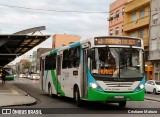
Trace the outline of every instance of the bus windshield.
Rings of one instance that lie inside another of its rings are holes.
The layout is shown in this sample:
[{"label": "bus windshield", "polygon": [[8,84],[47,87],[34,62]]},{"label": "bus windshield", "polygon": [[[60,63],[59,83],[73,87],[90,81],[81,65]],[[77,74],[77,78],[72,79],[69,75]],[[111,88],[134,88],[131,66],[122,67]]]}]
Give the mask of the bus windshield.
[{"label": "bus windshield", "polygon": [[103,76],[111,78],[111,77],[124,78],[132,78],[143,77],[144,72],[143,61],[143,53],[142,49],[138,49],[130,47],[130,48],[117,48],[111,47],[113,48],[106,47],[102,47],[100,48],[95,48],[93,51],[94,55],[92,58],[92,62],[91,73],[94,74],[99,75],[103,75]]},{"label": "bus windshield", "polygon": [[6,70],[6,75],[13,75],[13,71],[12,68],[4,68],[5,72]]}]

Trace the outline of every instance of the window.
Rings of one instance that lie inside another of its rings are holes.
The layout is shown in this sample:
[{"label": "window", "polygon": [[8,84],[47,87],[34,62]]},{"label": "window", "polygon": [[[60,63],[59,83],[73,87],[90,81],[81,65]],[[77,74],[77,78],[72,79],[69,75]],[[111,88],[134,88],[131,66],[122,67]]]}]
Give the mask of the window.
[{"label": "window", "polygon": [[120,10],[116,11],[116,18],[120,17],[119,16],[119,11]]},{"label": "window", "polygon": [[144,56],[145,54],[144,59],[146,61],[148,61],[149,53],[149,51],[145,51],[145,52]]},{"label": "window", "polygon": [[152,81],[150,81],[150,84],[154,84],[154,82]]},{"label": "window", "polygon": [[64,50],[63,54],[63,58],[62,67],[63,69],[68,68],[79,67],[80,61],[80,47],[78,46],[79,47],[72,48],[68,50]]},{"label": "window", "polygon": [[49,70],[49,56],[46,56],[45,59],[45,70]]},{"label": "window", "polygon": [[136,13],[133,13],[131,16],[131,20],[134,21],[136,20]]},{"label": "window", "polygon": [[147,81],[147,84],[151,84],[151,81]]},{"label": "window", "polygon": [[157,39],[152,39],[151,42],[151,51],[153,51],[157,49]]},{"label": "window", "polygon": [[139,38],[142,38],[143,39],[144,34],[144,30],[140,30],[139,33]]},{"label": "window", "polygon": [[123,32],[123,24],[122,26],[122,34]]},{"label": "window", "polygon": [[153,21],[153,23],[155,26],[158,22],[158,14],[154,14],[152,17]]},{"label": "window", "polygon": [[124,17],[124,7],[122,10],[122,14]]},{"label": "window", "polygon": [[70,48],[72,49],[69,49],[69,55],[68,64],[68,68],[72,68],[73,66],[73,60],[74,52],[74,48]]},{"label": "window", "polygon": [[130,35],[131,37],[135,37],[135,32],[131,32]]},{"label": "window", "polygon": [[110,33],[111,37],[113,34],[113,30],[111,28]]},{"label": "window", "polygon": [[140,13],[140,19],[144,17],[145,15],[145,10],[141,10]]},{"label": "window", "polygon": [[68,67],[68,59],[69,55],[68,50],[64,50],[63,54],[63,58],[62,67],[64,69]]},{"label": "window", "polygon": [[118,35],[119,31],[119,27],[117,27],[115,33],[115,35]]},{"label": "window", "polygon": [[110,16],[110,20],[113,20],[113,12]]},{"label": "window", "polygon": [[158,68],[158,63],[155,63],[155,67]]},{"label": "window", "polygon": [[50,59],[50,69],[56,69],[56,54],[53,54],[48,57],[50,57],[49,61]]},{"label": "window", "polygon": [[45,61],[45,70],[57,69],[56,68],[56,54],[54,54],[46,56]]},{"label": "window", "polygon": [[73,64],[74,67],[79,67],[80,61],[80,47],[76,47],[74,50]]}]

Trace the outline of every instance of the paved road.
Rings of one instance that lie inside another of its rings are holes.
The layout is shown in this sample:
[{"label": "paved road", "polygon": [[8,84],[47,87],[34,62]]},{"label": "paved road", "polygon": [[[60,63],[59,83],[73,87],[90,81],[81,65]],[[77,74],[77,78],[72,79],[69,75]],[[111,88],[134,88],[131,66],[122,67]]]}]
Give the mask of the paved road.
[{"label": "paved road", "polygon": [[[23,78],[18,78],[14,81],[10,81],[10,83],[25,91],[30,95],[37,99],[37,103],[36,105],[26,106],[16,106],[17,109],[17,107],[24,108],[60,108],[64,108],[68,109],[69,108],[73,108],[77,109],[82,113],[92,112],[95,113],[102,113],[106,111],[114,113],[110,115],[108,113],[107,116],[112,116],[117,117],[115,116],[122,117],[127,117],[127,114],[121,114],[123,115],[115,114],[113,114],[117,112],[117,110],[121,110],[123,109],[119,108],[118,104],[114,104],[96,103],[86,103],[86,106],[79,108],[78,108],[73,100],[69,98],[65,98],[63,97],[61,98],[57,97],[51,98],[46,94],[40,90],[39,85],[39,81],[36,81]],[[143,102],[137,102],[139,101],[133,102],[127,102],[126,109],[131,110],[138,108],[160,108],[160,102],[146,100]],[[93,116],[97,117],[97,115],[96,114],[92,115],[91,114],[87,116],[93,117]],[[132,114],[130,115],[136,117],[134,116],[140,117],[136,114]],[[63,116],[65,114],[58,114],[59,117]],[[99,115],[107,117],[106,116],[105,114],[101,114]],[[70,117],[71,115],[67,114],[64,116],[68,116]],[[82,114],[79,114],[75,116],[82,116]],[[159,115],[154,114],[153,117]],[[146,95],[150,95],[152,94],[148,94]],[[143,116],[145,115],[141,115],[139,116]],[[74,115],[72,113],[73,117]],[[147,115],[150,116],[152,115]],[[154,94],[153,96],[155,96]],[[157,94],[156,96],[158,96]],[[109,110],[111,111],[108,111]]]},{"label": "paved road", "polygon": [[144,95],[155,98],[160,98],[160,94],[156,94],[156,95],[152,93],[148,94],[148,93]]}]

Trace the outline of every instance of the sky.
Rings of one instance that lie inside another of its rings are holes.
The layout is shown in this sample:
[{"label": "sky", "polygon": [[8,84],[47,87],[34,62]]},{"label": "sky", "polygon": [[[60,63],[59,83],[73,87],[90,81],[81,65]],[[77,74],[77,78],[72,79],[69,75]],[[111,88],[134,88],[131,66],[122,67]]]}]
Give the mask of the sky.
[{"label": "sky", "polygon": [[[81,39],[85,39],[96,36],[104,36],[108,35],[108,23],[107,19],[109,15],[109,13],[85,13],[58,12],[38,10],[24,9],[12,7],[7,7],[2,5],[15,6],[24,7],[36,9],[52,10],[61,11],[76,11],[97,12],[109,12],[109,5],[116,0],[83,0],[85,1],[79,0],[29,0],[31,1],[25,0],[0,0],[0,15],[1,13],[0,22],[0,34],[10,34],[26,29],[34,27],[42,26],[46,26],[46,30],[41,32],[44,34],[48,34],[52,36],[55,34],[62,34],[66,33],[68,34],[81,36]],[[31,55],[33,51],[40,47],[47,48],[51,48],[52,46],[52,37],[51,37],[44,42],[37,46],[33,49],[25,54],[26,56]],[[16,59],[13,63],[18,62],[22,58],[24,58],[24,56]]]}]

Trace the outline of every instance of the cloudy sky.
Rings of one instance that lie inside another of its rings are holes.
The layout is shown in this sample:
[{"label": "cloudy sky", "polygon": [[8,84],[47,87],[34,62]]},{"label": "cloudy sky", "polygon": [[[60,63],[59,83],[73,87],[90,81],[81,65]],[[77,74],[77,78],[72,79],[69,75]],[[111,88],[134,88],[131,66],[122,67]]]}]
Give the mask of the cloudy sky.
[{"label": "cloudy sky", "polygon": [[[109,12],[109,4],[110,4],[116,0],[83,0],[85,1],[79,0],[26,0],[0,0],[0,15],[1,13],[0,22],[0,34],[11,34],[15,32],[29,28],[40,26],[46,26],[46,30],[41,32],[44,34],[50,34],[50,35],[67,33],[68,34],[78,35],[82,37],[82,39],[90,38],[90,37],[103,35],[108,35],[108,25],[107,18],[109,14],[107,13],[79,13],[61,12],[45,11],[46,10],[67,11],[76,11],[97,12]],[[51,47],[52,43],[52,39],[50,37],[49,39],[33,49],[33,50],[26,53],[26,56],[30,54],[39,47],[45,47],[43,48]],[[32,10],[23,9],[12,7],[7,7],[3,5],[24,7],[38,9],[44,9],[44,11]],[[17,62],[20,58],[16,60]]]}]

